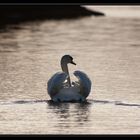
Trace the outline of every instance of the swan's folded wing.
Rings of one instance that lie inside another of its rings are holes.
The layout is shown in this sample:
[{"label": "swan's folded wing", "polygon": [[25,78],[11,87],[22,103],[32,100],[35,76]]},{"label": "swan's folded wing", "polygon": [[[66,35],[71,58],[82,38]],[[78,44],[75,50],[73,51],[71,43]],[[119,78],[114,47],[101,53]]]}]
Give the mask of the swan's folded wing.
[{"label": "swan's folded wing", "polygon": [[91,88],[91,83],[92,85],[91,81],[87,75],[88,74],[83,73],[85,72],[79,71],[75,71],[74,74],[78,79],[79,81],[78,80],[80,90],[80,94],[83,94],[81,95],[85,97],[85,98],[89,95]]},{"label": "swan's folded wing", "polygon": [[63,83],[66,79],[68,75],[66,73],[62,72],[58,72],[54,74],[49,80],[47,84],[47,87],[48,93],[50,96],[51,97],[52,97],[57,94],[62,87],[63,87]]}]

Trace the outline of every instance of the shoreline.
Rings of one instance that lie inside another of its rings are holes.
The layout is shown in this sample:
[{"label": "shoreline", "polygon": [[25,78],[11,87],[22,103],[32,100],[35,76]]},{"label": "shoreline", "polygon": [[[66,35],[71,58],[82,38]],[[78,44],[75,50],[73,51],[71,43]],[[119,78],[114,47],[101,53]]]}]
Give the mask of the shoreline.
[{"label": "shoreline", "polygon": [[78,6],[76,5],[72,6],[68,6],[50,5],[42,5],[38,6],[34,5],[35,6],[27,5],[20,5],[18,6],[0,6],[0,17],[1,21],[0,22],[0,26],[3,26],[9,24],[16,24],[21,22],[30,21],[40,20],[44,20],[48,19],[49,20],[53,19],[57,20],[68,19],[73,19],[81,17],[89,16],[93,15],[94,16],[105,16],[105,14],[101,12],[95,11],[90,10],[84,7]]}]

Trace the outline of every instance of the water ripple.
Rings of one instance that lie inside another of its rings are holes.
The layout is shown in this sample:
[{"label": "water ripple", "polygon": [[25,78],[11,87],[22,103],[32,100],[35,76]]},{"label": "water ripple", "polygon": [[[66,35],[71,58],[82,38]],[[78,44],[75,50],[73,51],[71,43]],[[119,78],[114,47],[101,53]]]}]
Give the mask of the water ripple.
[{"label": "water ripple", "polygon": [[67,104],[75,104],[86,105],[90,105],[95,104],[93,105],[98,104],[110,104],[122,106],[133,107],[140,107],[140,104],[134,103],[127,103],[120,101],[103,100],[88,100],[85,102],[54,102],[51,100],[17,100],[15,101],[8,101],[10,102],[6,101],[7,102],[2,101],[1,100],[0,105],[4,105],[15,104],[33,104],[42,103],[46,103],[51,106],[60,106],[64,104],[66,105]]}]

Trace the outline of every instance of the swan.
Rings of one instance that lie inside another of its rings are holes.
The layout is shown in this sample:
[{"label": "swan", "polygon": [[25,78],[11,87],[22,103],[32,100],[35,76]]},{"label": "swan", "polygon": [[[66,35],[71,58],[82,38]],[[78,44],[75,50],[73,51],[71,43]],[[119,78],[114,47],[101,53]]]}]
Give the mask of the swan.
[{"label": "swan", "polygon": [[91,88],[91,81],[87,75],[84,72],[80,71],[74,71],[73,75],[74,74],[77,78],[79,80],[71,83],[70,74],[69,75],[68,65],[69,63],[75,65],[77,64],[73,61],[73,60],[72,56],[68,55],[63,55],[61,59],[61,64],[62,72],[58,72],[56,73],[48,80],[47,85],[47,90],[50,97],[52,101],[56,102],[60,101],[61,102],[81,101],[86,101],[86,99],[90,92]]}]

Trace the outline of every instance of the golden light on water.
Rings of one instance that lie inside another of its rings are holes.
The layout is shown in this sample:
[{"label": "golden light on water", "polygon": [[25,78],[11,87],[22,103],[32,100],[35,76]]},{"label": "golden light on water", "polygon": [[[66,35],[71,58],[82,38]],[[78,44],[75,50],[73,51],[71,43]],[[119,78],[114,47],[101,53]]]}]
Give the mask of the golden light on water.
[{"label": "golden light on water", "polygon": [[107,6],[103,5],[99,6],[93,5],[95,6],[84,6],[88,8],[88,9],[100,11],[105,13],[107,16],[120,17],[125,17],[123,18],[127,17],[125,18],[132,17],[130,18],[139,17],[140,19],[140,6],[137,5],[133,6],[128,6],[124,5],[126,6],[120,5],[119,6],[115,5],[111,6],[110,4],[110,6],[106,5]]}]

